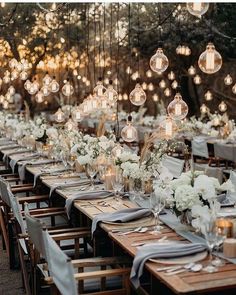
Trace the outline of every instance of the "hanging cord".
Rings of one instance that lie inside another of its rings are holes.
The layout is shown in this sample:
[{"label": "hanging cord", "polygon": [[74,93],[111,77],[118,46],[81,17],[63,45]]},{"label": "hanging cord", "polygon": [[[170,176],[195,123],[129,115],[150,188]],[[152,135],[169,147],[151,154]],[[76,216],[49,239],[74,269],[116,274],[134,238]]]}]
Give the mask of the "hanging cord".
[{"label": "hanging cord", "polygon": [[101,61],[101,55],[102,41],[101,26],[101,20],[100,22],[101,17],[101,13],[99,11],[99,20],[98,24],[99,28],[98,27],[99,33],[99,74],[100,78],[102,77],[102,73],[101,70],[102,72]]},{"label": "hanging cord", "polygon": [[95,12],[96,7],[95,9],[95,3],[94,6],[94,16],[93,14],[94,20],[93,18],[94,24],[94,86],[96,83],[96,21],[95,16],[96,10]]},{"label": "hanging cord", "polygon": [[102,50],[104,63],[103,66],[103,75],[102,73],[103,81],[105,76],[106,61],[105,46],[105,40],[106,24],[106,7],[104,2],[103,4],[103,8],[104,6],[103,13],[103,39]]},{"label": "hanging cord", "polygon": [[[117,41],[117,54],[116,63],[117,81],[117,89],[118,95],[120,90],[119,85],[119,65],[118,65],[120,54],[120,50],[119,33],[119,15],[120,5],[118,2],[117,19],[117,32],[118,36]],[[116,130],[116,134],[117,142],[119,139],[119,119],[118,115],[119,111],[119,101],[117,97],[116,112],[116,123],[117,127]]]},{"label": "hanging cord", "polygon": [[[131,34],[131,5],[129,2],[128,7],[128,21],[129,19],[128,26],[128,42],[129,58],[129,69],[128,86],[128,91],[130,95],[130,91],[131,75],[131,62],[132,58],[131,49],[131,42],[130,38]],[[130,99],[129,101],[129,113],[131,113],[131,111],[132,105]]]},{"label": "hanging cord", "polygon": [[140,78],[140,51],[141,53],[140,46],[140,14],[139,16],[140,10],[140,6],[139,6],[140,4],[138,3],[138,8],[137,19],[138,27],[137,38],[138,44],[137,59],[137,66],[138,74],[138,78]]},{"label": "hanging cord", "polygon": [[112,56],[112,32],[113,20],[112,22],[113,18],[113,12],[112,5],[113,5],[111,2],[110,7],[110,43],[109,41],[110,45],[109,43],[110,51],[110,68],[111,74],[113,69],[112,63],[113,65]]}]

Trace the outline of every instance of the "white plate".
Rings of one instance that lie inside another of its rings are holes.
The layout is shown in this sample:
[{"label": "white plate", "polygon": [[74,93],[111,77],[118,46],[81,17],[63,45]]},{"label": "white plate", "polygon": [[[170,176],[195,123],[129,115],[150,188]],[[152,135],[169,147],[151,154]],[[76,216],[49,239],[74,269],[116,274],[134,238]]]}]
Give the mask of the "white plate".
[{"label": "white plate", "polygon": [[200,261],[206,258],[209,252],[205,251],[203,252],[202,252],[191,255],[181,257],[171,258],[167,258],[153,259],[149,259],[149,261],[157,263],[167,264],[185,264],[193,262],[193,263],[196,262]]}]

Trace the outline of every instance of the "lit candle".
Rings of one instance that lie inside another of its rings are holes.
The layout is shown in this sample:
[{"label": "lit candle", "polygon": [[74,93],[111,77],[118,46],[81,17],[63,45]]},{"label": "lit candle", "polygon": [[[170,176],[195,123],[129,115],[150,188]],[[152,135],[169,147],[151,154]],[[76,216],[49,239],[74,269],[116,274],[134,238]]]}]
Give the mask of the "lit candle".
[{"label": "lit candle", "polygon": [[76,120],[80,120],[81,116],[80,112],[78,110],[76,113]]},{"label": "lit candle", "polygon": [[113,186],[112,185],[113,180],[115,176],[115,174],[110,171],[112,170],[107,170],[109,171],[105,174],[104,178],[105,184],[105,189],[110,190],[112,190]]},{"label": "lit candle", "polygon": [[156,67],[157,69],[161,69],[162,67],[162,58],[158,58],[160,57],[156,58]]},{"label": "lit candle", "polygon": [[182,108],[180,103],[177,103],[175,106],[175,114],[176,116],[180,116],[182,113]]},{"label": "lit candle", "polygon": [[207,52],[206,55],[206,69],[209,70],[213,70],[215,66],[215,53],[210,51],[211,52]]},{"label": "lit candle", "polygon": [[166,127],[165,130],[166,136],[170,136],[171,138],[172,134],[172,130],[173,128],[172,121],[168,120],[166,123]]},{"label": "lit candle", "polygon": [[128,139],[131,139],[133,136],[133,131],[130,127],[129,129],[128,127],[127,132],[126,134]]},{"label": "lit candle", "polygon": [[216,220],[216,225],[219,232],[220,233],[224,234],[225,235],[229,238],[232,237],[233,223],[229,220],[221,218]]}]

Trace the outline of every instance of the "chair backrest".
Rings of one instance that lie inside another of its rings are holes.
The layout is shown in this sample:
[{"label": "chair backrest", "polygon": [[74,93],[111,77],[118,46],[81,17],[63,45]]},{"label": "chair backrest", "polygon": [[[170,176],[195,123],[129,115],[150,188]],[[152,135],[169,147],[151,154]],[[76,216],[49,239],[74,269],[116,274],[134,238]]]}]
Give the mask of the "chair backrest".
[{"label": "chair backrest", "polygon": [[194,170],[199,171],[204,171],[204,172],[207,176],[216,178],[218,179],[220,184],[223,182],[223,169],[219,167],[212,167],[208,165],[205,165],[194,163]]},{"label": "chair backrest", "polygon": [[60,248],[46,230],[44,230],[43,235],[46,251],[46,261],[47,259],[50,275],[52,277],[55,284],[62,295],[78,295],[77,286],[74,276],[74,269],[71,263],[70,259]]},{"label": "chair backrest", "polygon": [[17,197],[14,196],[11,191],[8,191],[9,196],[11,204],[12,211],[14,216],[18,222],[20,226],[22,234],[26,234],[26,229],[25,225],[21,211],[20,205]]},{"label": "chair backrest", "polygon": [[0,178],[0,192],[2,200],[10,207],[11,207],[11,204],[10,199],[8,193],[10,187],[8,182],[6,182],[1,176]]},{"label": "chair backrest", "polygon": [[185,161],[180,159],[169,156],[166,156],[162,161],[162,165],[168,169],[172,175],[176,178],[178,178],[181,174],[183,172],[184,166]]},{"label": "chair backrest", "polygon": [[43,233],[43,227],[44,227],[40,220],[33,217],[28,214],[25,214],[25,216],[27,227],[28,234],[32,243],[33,243],[37,251],[45,258],[46,257],[46,253],[43,237],[42,231]]},{"label": "chair backrest", "polygon": [[192,154],[196,156],[204,157],[205,158],[209,158],[209,154],[208,149],[207,142],[204,138],[200,138],[194,138],[191,143],[192,149]]}]

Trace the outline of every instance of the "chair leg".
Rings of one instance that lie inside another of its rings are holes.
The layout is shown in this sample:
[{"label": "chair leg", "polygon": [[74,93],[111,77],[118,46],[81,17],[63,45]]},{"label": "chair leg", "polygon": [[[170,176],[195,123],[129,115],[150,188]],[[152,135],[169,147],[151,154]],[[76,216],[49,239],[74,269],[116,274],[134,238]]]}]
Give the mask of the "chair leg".
[{"label": "chair leg", "polygon": [[1,209],[0,207],[0,224],[3,238],[5,247],[6,247],[7,256],[9,257],[10,253],[9,246],[9,241],[5,225],[5,223],[2,210]]},{"label": "chair leg", "polygon": [[19,242],[18,240],[18,248],[20,261],[21,267],[23,278],[24,287],[26,292],[26,295],[31,295],[31,292],[29,284],[29,279],[27,270],[24,257],[24,254]]}]

